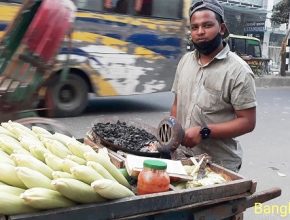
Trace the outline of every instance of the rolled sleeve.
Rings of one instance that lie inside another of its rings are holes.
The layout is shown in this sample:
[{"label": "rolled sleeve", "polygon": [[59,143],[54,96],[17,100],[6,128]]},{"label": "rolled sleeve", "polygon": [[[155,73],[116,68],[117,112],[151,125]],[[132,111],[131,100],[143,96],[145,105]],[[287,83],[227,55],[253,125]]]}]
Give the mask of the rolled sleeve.
[{"label": "rolled sleeve", "polygon": [[231,95],[232,104],[235,110],[242,110],[252,108],[257,106],[256,96],[256,92],[255,83],[253,75],[249,72],[244,72],[246,73],[241,73],[237,78],[233,89]]}]

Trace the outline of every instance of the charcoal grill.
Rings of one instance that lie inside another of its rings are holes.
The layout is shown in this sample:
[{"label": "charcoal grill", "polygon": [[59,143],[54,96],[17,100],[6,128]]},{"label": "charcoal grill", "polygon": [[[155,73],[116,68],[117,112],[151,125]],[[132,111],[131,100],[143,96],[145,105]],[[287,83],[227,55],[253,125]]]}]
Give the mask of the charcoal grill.
[{"label": "charcoal grill", "polygon": [[[110,149],[114,151],[122,151],[128,153],[134,154],[135,155],[153,157],[160,157],[160,153],[158,151],[154,152],[144,152],[137,150],[132,150],[125,147],[126,146],[117,145],[113,143],[106,140],[94,132],[91,132],[91,135],[95,143],[99,143]],[[118,121],[123,122],[124,122],[129,126],[133,126],[140,129],[144,129],[147,132],[155,136],[156,138],[156,129],[150,125],[146,124],[139,119],[130,120],[125,120],[119,117],[100,117],[95,120],[92,126],[93,128],[94,124],[101,123],[117,123]]]}]

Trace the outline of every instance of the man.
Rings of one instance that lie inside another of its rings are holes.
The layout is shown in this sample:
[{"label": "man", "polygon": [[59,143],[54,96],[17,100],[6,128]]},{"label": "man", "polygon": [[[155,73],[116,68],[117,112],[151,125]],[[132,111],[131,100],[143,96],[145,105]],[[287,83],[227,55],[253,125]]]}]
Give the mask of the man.
[{"label": "man", "polygon": [[185,135],[182,145],[190,148],[193,154],[208,153],[213,159],[213,161],[223,166],[236,172],[240,169],[242,161],[242,151],[238,141],[233,138],[252,131],[255,127],[256,117],[256,97],[254,79],[253,73],[249,66],[239,57],[234,53],[230,51],[229,47],[222,39],[228,36],[229,32],[224,22],[224,10],[217,0],[199,0],[191,5],[189,14],[190,18],[191,36],[195,50],[184,55],[178,65],[172,90],[175,94],[175,99],[171,109],[171,115],[177,118],[185,130]]},{"label": "man", "polygon": [[111,11],[122,14],[126,14],[128,10],[128,0],[104,0],[104,8],[109,11],[113,10]]},{"label": "man", "polygon": [[135,10],[137,14],[137,15],[144,16],[150,16],[152,12],[153,2],[152,0],[135,0]]}]

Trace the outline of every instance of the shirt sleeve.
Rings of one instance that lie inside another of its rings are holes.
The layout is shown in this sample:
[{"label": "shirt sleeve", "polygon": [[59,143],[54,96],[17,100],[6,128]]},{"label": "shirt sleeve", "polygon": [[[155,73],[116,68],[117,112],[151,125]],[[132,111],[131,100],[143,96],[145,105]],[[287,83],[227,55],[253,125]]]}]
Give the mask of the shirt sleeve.
[{"label": "shirt sleeve", "polygon": [[243,71],[238,75],[231,93],[231,98],[232,104],[235,110],[241,110],[251,108],[257,106],[256,95],[256,91],[254,77],[253,73],[248,71]]}]

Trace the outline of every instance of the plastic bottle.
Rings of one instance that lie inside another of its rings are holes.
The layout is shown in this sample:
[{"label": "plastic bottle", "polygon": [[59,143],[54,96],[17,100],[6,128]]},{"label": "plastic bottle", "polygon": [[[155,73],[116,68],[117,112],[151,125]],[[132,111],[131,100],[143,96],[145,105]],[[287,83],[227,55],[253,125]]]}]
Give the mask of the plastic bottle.
[{"label": "plastic bottle", "polygon": [[165,162],[157,160],[145,160],[143,163],[143,170],[139,173],[138,178],[137,187],[137,191],[139,195],[154,193],[168,191],[169,189],[170,180],[169,176],[166,171],[167,167],[167,165]]}]

